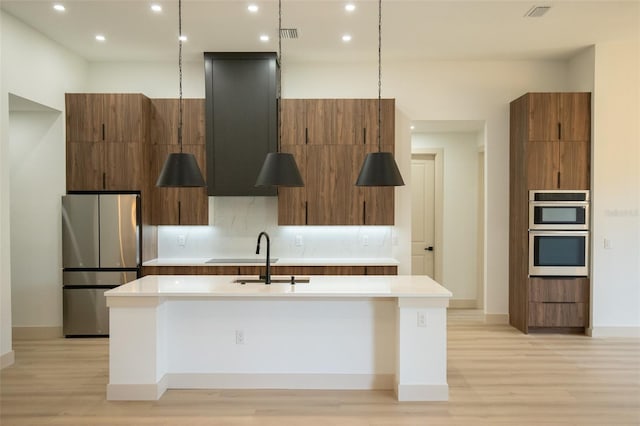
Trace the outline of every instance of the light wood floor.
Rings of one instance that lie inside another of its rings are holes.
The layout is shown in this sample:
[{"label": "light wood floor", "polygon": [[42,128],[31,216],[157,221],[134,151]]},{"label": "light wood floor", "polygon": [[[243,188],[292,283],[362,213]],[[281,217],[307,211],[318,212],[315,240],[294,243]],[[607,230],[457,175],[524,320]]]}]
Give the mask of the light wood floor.
[{"label": "light wood floor", "polygon": [[111,402],[104,400],[108,373],[108,341],[104,339],[63,339],[15,342],[16,364],[1,371],[0,425],[4,426],[21,425],[272,425],[311,425],[382,426],[462,424],[502,425],[553,424],[640,425],[640,340],[615,338],[601,339],[575,335],[536,334],[525,335],[508,326],[484,325],[477,311],[451,311],[449,315],[448,340],[448,381],[450,388],[450,401],[434,403],[398,403],[392,391],[225,391],[181,390],[169,391],[157,402]]}]

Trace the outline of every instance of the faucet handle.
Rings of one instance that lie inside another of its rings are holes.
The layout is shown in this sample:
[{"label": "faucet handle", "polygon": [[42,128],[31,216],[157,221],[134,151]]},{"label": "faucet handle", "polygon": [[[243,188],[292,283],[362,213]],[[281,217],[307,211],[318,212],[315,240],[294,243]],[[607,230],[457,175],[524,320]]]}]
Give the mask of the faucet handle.
[{"label": "faucet handle", "polygon": [[291,279],[290,283],[291,285],[295,285],[295,276],[293,275],[291,275]]}]

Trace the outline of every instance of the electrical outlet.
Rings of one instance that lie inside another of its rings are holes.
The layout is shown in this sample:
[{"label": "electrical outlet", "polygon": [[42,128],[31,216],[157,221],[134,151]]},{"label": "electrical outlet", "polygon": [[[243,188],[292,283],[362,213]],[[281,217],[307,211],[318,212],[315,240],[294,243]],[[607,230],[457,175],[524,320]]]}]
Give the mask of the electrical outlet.
[{"label": "electrical outlet", "polygon": [[244,331],[242,330],[236,330],[236,344],[239,345],[243,345],[244,343]]},{"label": "electrical outlet", "polygon": [[295,238],[295,246],[299,247],[303,246],[303,239],[302,235],[296,235]]},{"label": "electrical outlet", "polygon": [[612,249],[612,243],[610,239],[606,238],[604,238],[604,248],[607,249]]},{"label": "electrical outlet", "polygon": [[177,236],[177,243],[180,247],[184,247],[186,244],[186,236],[182,234]]},{"label": "electrical outlet", "polygon": [[364,246],[368,246],[369,244],[369,236],[367,235],[363,235],[362,240],[363,247]]},{"label": "electrical outlet", "polygon": [[426,321],[426,313],[423,311],[419,311],[417,314],[417,326],[420,327],[425,327],[427,326]]}]

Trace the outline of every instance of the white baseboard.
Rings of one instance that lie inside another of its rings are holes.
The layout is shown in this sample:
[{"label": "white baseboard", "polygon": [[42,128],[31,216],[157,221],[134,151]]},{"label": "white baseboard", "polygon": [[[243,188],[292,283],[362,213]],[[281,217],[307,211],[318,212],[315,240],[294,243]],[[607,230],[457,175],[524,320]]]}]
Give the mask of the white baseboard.
[{"label": "white baseboard", "polygon": [[476,309],[477,307],[477,301],[474,299],[450,299],[449,304],[449,308],[452,309]]},{"label": "white baseboard", "polygon": [[45,340],[58,338],[63,337],[62,330],[62,326],[46,327],[22,327],[14,326],[12,329],[12,335],[13,339],[18,340]]},{"label": "white baseboard", "polygon": [[509,323],[509,315],[507,314],[485,314],[485,323],[487,324],[500,325],[508,325]]},{"label": "white baseboard", "polygon": [[591,327],[587,329],[587,335],[593,337],[612,337],[635,338],[640,338],[640,327],[628,326],[621,327]]},{"label": "white baseboard", "polygon": [[107,384],[107,400],[122,401],[158,400],[164,393],[167,389],[168,379],[166,375],[156,384]]},{"label": "white baseboard", "polygon": [[446,384],[436,385],[404,384],[397,384],[396,393],[399,401],[448,401],[449,397],[448,392],[448,385]]},{"label": "white baseboard", "polygon": [[219,373],[203,374],[173,373],[168,375],[169,388],[176,389],[321,389],[326,390],[330,389],[349,390],[377,390],[394,389],[394,374],[265,374],[223,374]]},{"label": "white baseboard", "polygon": [[12,350],[0,356],[0,369],[3,369],[14,364],[15,360],[15,352]]}]

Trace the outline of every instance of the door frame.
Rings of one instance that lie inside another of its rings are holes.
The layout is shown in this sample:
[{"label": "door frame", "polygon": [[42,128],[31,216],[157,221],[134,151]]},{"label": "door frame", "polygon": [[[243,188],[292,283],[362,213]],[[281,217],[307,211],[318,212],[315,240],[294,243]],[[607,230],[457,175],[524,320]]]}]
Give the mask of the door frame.
[{"label": "door frame", "polygon": [[443,212],[443,165],[444,149],[440,148],[413,148],[411,154],[411,160],[418,159],[423,159],[427,155],[434,155],[434,204],[434,243],[436,248],[434,251],[434,280],[440,283],[442,282],[443,260]]}]

